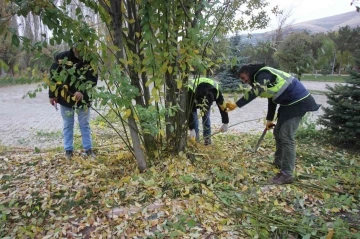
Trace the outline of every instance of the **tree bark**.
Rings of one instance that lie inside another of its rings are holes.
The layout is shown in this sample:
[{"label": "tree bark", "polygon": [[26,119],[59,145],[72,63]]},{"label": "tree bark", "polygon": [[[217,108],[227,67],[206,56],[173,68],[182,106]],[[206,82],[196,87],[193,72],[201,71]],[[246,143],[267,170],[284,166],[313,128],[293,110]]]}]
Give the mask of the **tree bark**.
[{"label": "tree bark", "polygon": [[[114,43],[119,49],[117,53],[118,62],[119,64],[119,59],[125,59],[123,38],[122,31],[122,17],[121,7],[122,1],[115,0],[111,0],[110,3],[109,13],[112,18],[114,35]],[[133,116],[134,113],[132,109],[132,114],[128,117],[128,121],[131,139],[132,139],[133,148],[137,163],[140,172],[143,172],[146,168],[146,162],[145,155],[141,147],[141,143],[140,137],[138,133],[138,128],[135,120]],[[135,100],[141,102],[141,99],[138,98]],[[106,3],[101,4],[106,6]],[[133,83],[133,79],[132,81],[131,83]]]}]

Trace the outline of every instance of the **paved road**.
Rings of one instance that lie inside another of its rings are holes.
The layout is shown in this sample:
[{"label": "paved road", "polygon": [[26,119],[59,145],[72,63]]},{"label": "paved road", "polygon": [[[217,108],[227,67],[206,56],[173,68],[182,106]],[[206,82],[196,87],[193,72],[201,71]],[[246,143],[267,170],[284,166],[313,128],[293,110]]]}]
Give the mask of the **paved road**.
[{"label": "paved road", "polygon": [[[35,98],[23,97],[29,91],[36,89],[37,84],[32,84],[28,85],[18,85],[14,86],[0,87],[0,145],[32,148],[36,147],[43,148],[51,146],[57,146],[61,145],[62,135],[61,137],[62,122],[60,112],[56,111],[54,107],[50,105],[48,101],[47,90],[38,93]],[[256,98],[253,102],[242,108],[229,113],[230,119],[230,126],[237,123],[237,125],[230,127],[230,131],[237,132],[248,132],[253,130],[258,131],[263,129],[263,122],[251,122],[238,124],[239,122],[264,117],[266,116],[267,104],[267,99]],[[310,90],[325,91],[325,84],[334,85],[334,83],[304,82],[305,86]],[[214,108],[214,112],[211,115],[212,124],[215,128],[221,126],[221,121],[219,111]],[[326,96],[319,94],[313,94],[316,101],[324,106],[327,106],[326,100]],[[317,112],[312,114],[312,119],[316,119],[317,116],[322,113],[322,109]],[[96,112],[92,112],[92,116],[95,117]]]}]

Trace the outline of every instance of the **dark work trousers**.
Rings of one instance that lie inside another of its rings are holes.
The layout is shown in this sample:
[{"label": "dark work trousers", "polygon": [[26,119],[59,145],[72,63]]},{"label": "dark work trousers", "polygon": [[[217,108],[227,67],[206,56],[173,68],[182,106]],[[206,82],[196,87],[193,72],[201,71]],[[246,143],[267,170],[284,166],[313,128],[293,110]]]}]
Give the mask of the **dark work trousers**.
[{"label": "dark work trousers", "polygon": [[295,135],[298,128],[301,120],[303,116],[296,116],[287,120],[281,124],[275,126],[274,133],[276,143],[275,162],[274,160],[275,165],[279,167],[281,170],[290,175],[292,175],[295,167],[296,157]]}]

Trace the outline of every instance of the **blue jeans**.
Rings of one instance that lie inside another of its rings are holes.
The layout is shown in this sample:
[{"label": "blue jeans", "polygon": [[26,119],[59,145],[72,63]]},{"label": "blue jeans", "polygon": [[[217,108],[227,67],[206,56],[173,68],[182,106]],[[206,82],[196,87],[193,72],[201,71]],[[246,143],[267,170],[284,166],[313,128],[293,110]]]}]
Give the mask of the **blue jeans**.
[{"label": "blue jeans", "polygon": [[82,137],[82,145],[85,150],[93,149],[92,148],[92,142],[90,126],[89,122],[90,120],[90,108],[84,109],[78,109],[74,110],[73,108],[70,108],[60,105],[61,114],[63,119],[63,134],[64,140],[63,138],[64,148],[66,150],[73,150],[73,142],[74,120],[74,115],[75,111],[77,112],[79,125]]},{"label": "blue jeans", "polygon": [[[210,114],[210,110],[207,110],[202,117],[203,131],[203,135],[204,139],[210,138],[211,134],[211,127]],[[196,140],[199,141],[199,129],[198,116],[197,111],[193,112],[192,112],[194,120],[195,129],[196,135]]]}]

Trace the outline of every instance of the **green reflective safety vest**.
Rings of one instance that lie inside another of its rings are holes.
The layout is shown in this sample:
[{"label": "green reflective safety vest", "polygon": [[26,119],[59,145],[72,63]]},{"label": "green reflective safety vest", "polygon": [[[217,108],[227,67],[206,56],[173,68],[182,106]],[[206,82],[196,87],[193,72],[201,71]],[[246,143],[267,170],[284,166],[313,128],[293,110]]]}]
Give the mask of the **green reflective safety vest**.
[{"label": "green reflective safety vest", "polygon": [[188,87],[194,92],[199,84],[204,83],[210,84],[214,86],[214,89],[215,87],[217,91],[216,100],[219,96],[219,84],[214,81],[214,80],[207,78],[198,78],[200,79],[193,80],[189,80]]},{"label": "green reflective safety vest", "polygon": [[292,81],[294,77],[290,74],[270,67],[262,67],[254,76],[254,82],[256,82],[256,76],[260,71],[265,70],[269,71],[270,72],[276,76],[276,81],[273,86],[266,88],[265,91],[261,92],[259,96],[265,98],[271,98],[274,100],[280,96],[292,82]]}]

